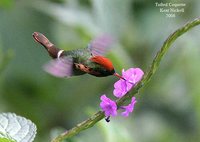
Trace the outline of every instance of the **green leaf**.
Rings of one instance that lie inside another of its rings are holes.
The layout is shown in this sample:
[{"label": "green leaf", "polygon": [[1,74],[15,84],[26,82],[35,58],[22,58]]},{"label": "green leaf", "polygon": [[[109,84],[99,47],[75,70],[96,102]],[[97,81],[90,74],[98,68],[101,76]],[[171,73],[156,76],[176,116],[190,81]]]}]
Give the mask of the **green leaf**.
[{"label": "green leaf", "polygon": [[4,134],[0,132],[0,142],[16,142],[16,140],[15,140],[8,135]]},{"label": "green leaf", "polygon": [[17,115],[13,113],[1,113],[0,116],[0,142],[31,142],[34,140],[36,133],[36,127],[34,123],[33,123],[29,120],[23,117]]},{"label": "green leaf", "polygon": [[0,142],[17,142],[10,139],[4,138],[0,138]]}]

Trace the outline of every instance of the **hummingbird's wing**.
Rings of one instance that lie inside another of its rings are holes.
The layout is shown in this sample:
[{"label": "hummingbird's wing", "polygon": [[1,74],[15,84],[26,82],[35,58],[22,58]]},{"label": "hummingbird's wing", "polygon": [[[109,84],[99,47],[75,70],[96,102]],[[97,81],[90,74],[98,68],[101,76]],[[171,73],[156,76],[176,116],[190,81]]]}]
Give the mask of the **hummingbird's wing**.
[{"label": "hummingbird's wing", "polygon": [[67,57],[62,57],[64,58],[58,58],[54,60],[52,60],[48,63],[45,65],[44,66],[44,70],[50,74],[57,77],[70,77],[74,75],[73,62],[73,60],[72,59]]},{"label": "hummingbird's wing", "polygon": [[113,43],[113,38],[110,37],[112,36],[104,35],[99,37],[98,37],[92,41],[91,42],[88,46],[87,48],[90,50],[93,56],[102,56],[106,54],[110,48],[112,43]]}]

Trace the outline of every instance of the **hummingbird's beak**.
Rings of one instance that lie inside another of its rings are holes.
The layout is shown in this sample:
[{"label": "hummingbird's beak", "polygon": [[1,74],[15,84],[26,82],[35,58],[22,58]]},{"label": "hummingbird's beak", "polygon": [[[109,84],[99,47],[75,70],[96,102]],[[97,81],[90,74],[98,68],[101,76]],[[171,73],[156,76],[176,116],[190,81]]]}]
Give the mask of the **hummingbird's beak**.
[{"label": "hummingbird's beak", "polygon": [[121,79],[126,80],[126,79],[122,77],[122,76],[117,73],[114,73],[113,75]]},{"label": "hummingbird's beak", "polygon": [[119,78],[129,82],[129,83],[133,84],[134,83],[127,80],[117,73],[114,73],[113,75]]}]

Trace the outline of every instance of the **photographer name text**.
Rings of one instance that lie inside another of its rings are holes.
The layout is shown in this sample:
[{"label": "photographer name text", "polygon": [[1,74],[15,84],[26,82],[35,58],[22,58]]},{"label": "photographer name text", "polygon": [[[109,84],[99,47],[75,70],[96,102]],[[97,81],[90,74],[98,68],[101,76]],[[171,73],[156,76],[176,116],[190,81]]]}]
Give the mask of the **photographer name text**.
[{"label": "photographer name text", "polygon": [[175,18],[177,14],[184,13],[185,11],[186,4],[184,3],[170,3],[172,2],[166,3],[161,3],[157,2],[156,1],[155,6],[159,8],[159,12],[162,13],[164,13],[167,18]]}]

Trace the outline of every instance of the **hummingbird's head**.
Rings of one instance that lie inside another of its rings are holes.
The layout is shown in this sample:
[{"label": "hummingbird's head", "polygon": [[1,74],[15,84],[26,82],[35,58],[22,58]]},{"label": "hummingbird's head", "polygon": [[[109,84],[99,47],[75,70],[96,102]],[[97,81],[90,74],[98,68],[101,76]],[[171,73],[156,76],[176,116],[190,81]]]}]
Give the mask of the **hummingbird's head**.
[{"label": "hummingbird's head", "polygon": [[117,73],[115,71],[114,67],[112,63],[109,59],[102,56],[95,56],[90,59],[90,60],[102,66],[107,71],[105,71],[107,75],[113,75],[121,79],[122,79],[126,80],[124,78]]},{"label": "hummingbird's head", "polygon": [[110,73],[110,75],[114,74],[115,72],[112,62],[107,58],[102,56],[95,56],[89,59],[91,60],[91,61],[96,63],[100,65],[109,73]]}]

